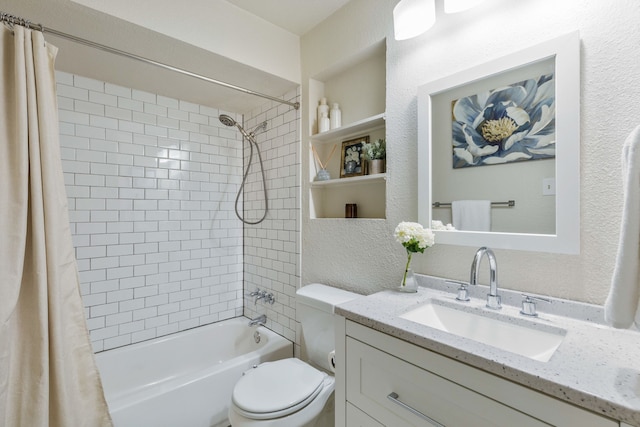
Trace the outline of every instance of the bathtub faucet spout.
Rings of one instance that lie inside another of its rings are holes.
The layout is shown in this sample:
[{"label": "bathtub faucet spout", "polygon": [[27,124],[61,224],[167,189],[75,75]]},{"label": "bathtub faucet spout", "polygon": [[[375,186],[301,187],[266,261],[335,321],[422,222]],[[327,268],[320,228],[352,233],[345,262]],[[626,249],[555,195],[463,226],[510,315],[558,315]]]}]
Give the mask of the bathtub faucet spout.
[{"label": "bathtub faucet spout", "polygon": [[249,321],[249,327],[257,325],[261,326],[265,326],[267,320],[266,315],[267,314],[263,314]]}]

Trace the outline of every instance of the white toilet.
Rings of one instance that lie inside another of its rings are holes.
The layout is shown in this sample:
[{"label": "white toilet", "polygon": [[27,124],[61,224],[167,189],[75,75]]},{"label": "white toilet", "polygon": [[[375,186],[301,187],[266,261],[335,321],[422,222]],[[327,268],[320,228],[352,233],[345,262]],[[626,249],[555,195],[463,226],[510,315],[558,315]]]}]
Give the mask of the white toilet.
[{"label": "white toilet", "polygon": [[356,298],[361,295],[319,284],[310,284],[300,289],[296,296],[296,316],[302,327],[301,352],[306,361],[295,358],[290,358],[272,362],[265,362],[246,372],[234,387],[229,413],[229,419],[233,427],[302,427],[319,425],[329,418],[327,425],[333,426],[333,408],[328,407],[323,412],[324,406],[333,405],[333,393],[335,386],[332,362],[329,356],[335,347],[333,312],[336,305]]}]

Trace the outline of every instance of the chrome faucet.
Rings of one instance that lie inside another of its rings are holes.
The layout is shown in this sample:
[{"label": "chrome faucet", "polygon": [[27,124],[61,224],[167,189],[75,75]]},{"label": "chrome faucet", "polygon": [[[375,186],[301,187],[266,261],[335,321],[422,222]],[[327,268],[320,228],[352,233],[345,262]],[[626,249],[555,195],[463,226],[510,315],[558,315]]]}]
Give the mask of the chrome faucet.
[{"label": "chrome faucet", "polygon": [[265,326],[265,325],[267,321],[266,314],[262,314],[262,315],[250,320],[249,324],[250,328],[252,326],[260,325],[258,326]]},{"label": "chrome faucet", "polygon": [[264,299],[264,301],[273,305],[275,301],[275,297],[273,293],[268,292],[265,290],[261,290],[257,287],[256,291],[250,293],[249,296],[251,297],[255,297],[254,304],[255,306],[259,300]]},{"label": "chrome faucet", "polygon": [[480,247],[477,251],[472,262],[470,276],[470,285],[477,285],[479,273],[478,267],[484,255],[488,258],[490,270],[490,290],[487,299],[486,307],[493,309],[501,309],[501,298],[498,294],[497,285],[497,262],[494,254],[492,250],[486,247]]},{"label": "chrome faucet", "polygon": [[259,293],[258,294],[255,298],[254,305],[256,305],[259,300],[266,298],[266,293],[267,292],[263,291]]},{"label": "chrome faucet", "polygon": [[255,302],[254,300],[254,305],[256,305],[258,300],[264,297],[265,296],[260,294],[264,292],[265,291],[260,291],[259,289],[255,289],[257,290],[252,292],[248,295],[251,297],[256,297]]}]

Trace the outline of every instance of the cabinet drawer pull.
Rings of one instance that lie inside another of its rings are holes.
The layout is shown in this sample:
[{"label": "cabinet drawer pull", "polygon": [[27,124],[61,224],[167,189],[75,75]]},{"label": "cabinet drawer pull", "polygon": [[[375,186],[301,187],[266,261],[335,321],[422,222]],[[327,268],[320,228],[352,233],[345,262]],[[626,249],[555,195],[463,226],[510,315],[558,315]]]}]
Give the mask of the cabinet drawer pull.
[{"label": "cabinet drawer pull", "polygon": [[432,425],[436,427],[446,427],[439,423],[423,413],[406,404],[399,400],[399,396],[396,392],[391,392],[387,397],[389,400],[405,409],[428,422]]}]

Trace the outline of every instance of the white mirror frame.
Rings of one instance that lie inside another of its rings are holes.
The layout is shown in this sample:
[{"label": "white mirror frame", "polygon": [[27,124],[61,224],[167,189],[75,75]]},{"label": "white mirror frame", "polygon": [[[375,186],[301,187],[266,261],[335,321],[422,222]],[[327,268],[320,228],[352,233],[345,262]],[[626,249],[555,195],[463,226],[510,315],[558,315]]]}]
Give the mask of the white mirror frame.
[{"label": "white mirror frame", "polygon": [[426,227],[430,227],[432,215],[432,191],[431,162],[432,128],[431,119],[432,97],[455,87],[496,74],[554,57],[555,61],[556,95],[556,235],[492,232],[450,231],[435,231],[437,243],[442,244],[499,248],[556,253],[579,254],[580,250],[580,38],[576,31],[495,60],[423,85],[418,88],[418,220]]}]

